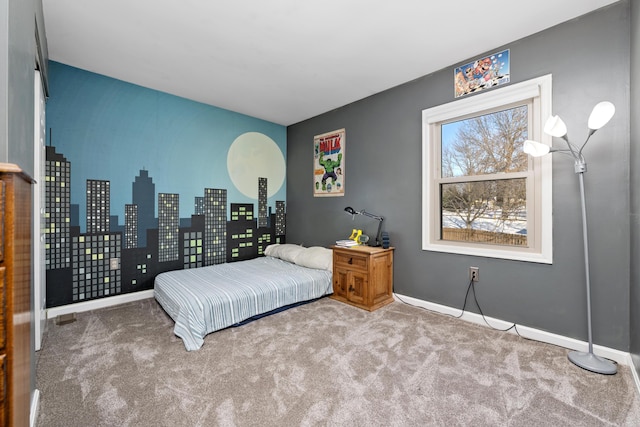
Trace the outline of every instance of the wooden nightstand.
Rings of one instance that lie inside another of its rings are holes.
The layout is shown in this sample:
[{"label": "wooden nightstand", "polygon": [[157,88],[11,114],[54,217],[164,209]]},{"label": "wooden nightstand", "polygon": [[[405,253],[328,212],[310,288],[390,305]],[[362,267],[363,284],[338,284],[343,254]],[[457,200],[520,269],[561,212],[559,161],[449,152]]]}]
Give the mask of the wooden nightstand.
[{"label": "wooden nightstand", "polygon": [[392,293],[393,287],[393,247],[386,249],[380,247],[356,246],[347,248],[343,247],[333,246],[333,292],[331,298],[344,302],[369,311],[375,310],[394,301]]}]

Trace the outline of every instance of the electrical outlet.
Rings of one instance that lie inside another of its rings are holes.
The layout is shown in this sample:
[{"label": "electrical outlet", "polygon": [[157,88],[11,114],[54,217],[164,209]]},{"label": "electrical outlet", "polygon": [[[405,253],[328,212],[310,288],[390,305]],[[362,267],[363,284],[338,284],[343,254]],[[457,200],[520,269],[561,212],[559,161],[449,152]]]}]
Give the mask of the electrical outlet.
[{"label": "electrical outlet", "polygon": [[470,268],[469,266],[469,280],[473,282],[478,282],[479,280],[479,269],[480,268],[471,266]]}]

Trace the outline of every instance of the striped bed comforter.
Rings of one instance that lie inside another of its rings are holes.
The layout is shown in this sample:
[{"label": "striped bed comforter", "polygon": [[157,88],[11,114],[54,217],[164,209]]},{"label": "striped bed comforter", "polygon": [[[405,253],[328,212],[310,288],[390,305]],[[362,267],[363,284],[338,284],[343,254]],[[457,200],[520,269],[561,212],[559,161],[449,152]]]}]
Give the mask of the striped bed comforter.
[{"label": "striped bed comforter", "polygon": [[204,335],[228,327],[255,316],[295,303],[315,299],[332,292],[332,272],[325,270],[307,268],[272,257],[261,257],[250,260],[234,262],[199,268],[180,270],[162,273],[155,278],[154,297],[175,322],[174,333],[183,340],[185,346],[188,351],[197,350],[204,344]]}]

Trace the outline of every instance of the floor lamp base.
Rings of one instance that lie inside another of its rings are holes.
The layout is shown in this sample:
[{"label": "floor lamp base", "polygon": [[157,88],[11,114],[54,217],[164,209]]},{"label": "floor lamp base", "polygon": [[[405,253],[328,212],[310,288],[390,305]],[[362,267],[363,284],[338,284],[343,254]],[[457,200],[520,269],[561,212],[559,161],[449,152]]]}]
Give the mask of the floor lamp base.
[{"label": "floor lamp base", "polygon": [[613,362],[595,355],[592,353],[588,353],[576,351],[571,351],[568,355],[569,360],[576,365],[584,369],[597,373],[609,375],[614,375],[617,371],[617,366]]}]

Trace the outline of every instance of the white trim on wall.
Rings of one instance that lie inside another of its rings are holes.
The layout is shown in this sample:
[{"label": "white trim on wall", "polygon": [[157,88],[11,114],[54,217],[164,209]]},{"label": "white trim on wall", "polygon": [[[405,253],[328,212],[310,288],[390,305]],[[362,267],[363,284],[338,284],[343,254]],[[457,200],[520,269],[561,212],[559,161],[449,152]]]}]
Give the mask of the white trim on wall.
[{"label": "white trim on wall", "polygon": [[632,375],[634,379],[637,390],[640,396],[640,377],[638,374],[637,368],[634,363],[633,359],[632,358],[630,353],[628,356],[628,365],[629,365],[631,369]]},{"label": "white trim on wall", "polygon": [[154,297],[154,290],[146,290],[137,292],[130,293],[92,300],[83,302],[55,307],[47,309],[47,319],[51,319],[61,315],[89,311],[112,306]]},{"label": "white trim on wall", "polygon": [[39,403],[40,393],[39,389],[35,389],[32,394],[31,404],[30,409],[30,427],[36,427],[39,410]]},{"label": "white trim on wall", "polygon": [[[568,349],[588,352],[588,344],[587,342],[551,333],[534,328],[518,325],[517,326],[520,335],[526,338],[563,347]],[[394,296],[400,301],[436,312],[453,316],[460,316],[461,309],[451,307],[434,303],[395,293]],[[629,366],[630,358],[630,353],[598,345],[593,345],[594,354],[614,361],[619,364]],[[482,315],[465,311],[460,319],[476,324],[487,327]],[[514,323],[490,317],[484,315],[484,319],[495,328],[502,329],[508,328]],[[516,333],[512,328],[509,333],[515,334]]]}]

